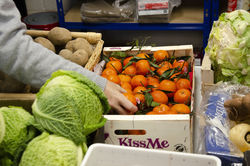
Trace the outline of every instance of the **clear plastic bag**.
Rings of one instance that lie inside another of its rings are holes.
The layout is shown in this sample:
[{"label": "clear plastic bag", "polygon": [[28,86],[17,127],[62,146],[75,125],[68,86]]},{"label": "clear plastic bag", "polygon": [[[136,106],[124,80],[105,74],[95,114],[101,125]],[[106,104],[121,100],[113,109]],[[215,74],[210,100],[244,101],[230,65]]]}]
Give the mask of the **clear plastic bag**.
[{"label": "clear plastic bag", "polygon": [[82,3],[80,11],[82,20],[83,22],[92,23],[114,22],[122,22],[127,21],[134,20],[135,6],[135,2],[132,0],[127,0],[124,2],[120,2],[120,0],[117,0],[110,2],[102,0],[95,0],[93,1],[86,1]]},{"label": "clear plastic bag", "polygon": [[196,110],[196,115],[199,120],[199,125],[198,142],[198,146],[195,151],[198,153],[216,154],[219,156],[230,156],[228,160],[230,160],[230,158],[235,159],[235,158],[241,160],[243,156],[243,154],[231,140],[230,135],[230,131],[233,127],[237,125],[237,122],[233,121],[229,119],[228,112],[224,106],[225,102],[233,98],[234,95],[240,96],[244,96],[250,92],[250,87],[245,86],[237,84],[225,83],[218,83],[211,87],[209,87],[202,97],[201,105],[200,109]]},{"label": "clear plastic bag", "polygon": [[169,22],[170,17],[173,9],[174,7],[178,7],[181,3],[181,0],[137,0],[137,21],[141,23],[165,23]]}]

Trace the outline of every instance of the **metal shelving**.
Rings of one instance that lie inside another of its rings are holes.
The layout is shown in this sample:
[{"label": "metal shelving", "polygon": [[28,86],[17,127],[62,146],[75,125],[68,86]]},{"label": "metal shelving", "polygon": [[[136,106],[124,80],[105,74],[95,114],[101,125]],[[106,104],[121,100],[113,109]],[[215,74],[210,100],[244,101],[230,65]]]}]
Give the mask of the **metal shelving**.
[{"label": "metal shelving", "polygon": [[[66,16],[63,11],[63,0],[56,0],[59,18],[59,22],[60,26],[69,29],[93,30],[163,30],[170,31],[168,30],[183,31],[202,31],[203,33],[203,48],[207,47],[206,46],[210,31],[211,30],[212,20],[216,19],[217,5],[218,0],[204,0],[203,11],[202,16],[203,14],[203,20],[199,23],[193,23],[192,21],[188,22],[183,21],[184,23],[179,22],[181,21],[175,21],[168,23],[155,24],[135,23],[94,23],[96,24],[83,23],[80,19],[76,19],[78,20],[73,22],[70,20],[66,20],[65,17]],[[79,11],[79,18],[80,16],[80,9]],[[194,12],[196,11],[195,9]]]}]

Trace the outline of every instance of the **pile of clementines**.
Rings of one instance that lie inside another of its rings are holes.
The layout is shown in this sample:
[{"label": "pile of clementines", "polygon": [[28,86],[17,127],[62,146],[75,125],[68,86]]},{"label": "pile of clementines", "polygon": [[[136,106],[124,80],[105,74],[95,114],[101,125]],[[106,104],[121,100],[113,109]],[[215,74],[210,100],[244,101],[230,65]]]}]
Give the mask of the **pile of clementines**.
[{"label": "pile of clementines", "polygon": [[136,114],[156,115],[159,114],[186,114],[190,113],[191,88],[190,73],[192,69],[185,58],[179,57],[177,58],[173,55],[170,56],[168,52],[164,50],[158,50],[152,54],[143,53],[139,53],[136,55],[128,55],[120,57],[111,54],[111,56],[106,59],[106,66],[102,72],[102,76],[115,83],[120,85],[127,92],[123,95],[139,108]]}]

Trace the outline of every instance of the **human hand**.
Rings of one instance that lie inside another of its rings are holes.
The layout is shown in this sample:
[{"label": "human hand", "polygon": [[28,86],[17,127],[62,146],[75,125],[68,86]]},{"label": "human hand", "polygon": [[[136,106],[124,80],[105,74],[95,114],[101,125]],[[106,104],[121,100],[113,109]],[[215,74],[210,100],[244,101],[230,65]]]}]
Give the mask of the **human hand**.
[{"label": "human hand", "polygon": [[107,81],[106,88],[105,86],[104,93],[108,99],[108,101],[112,109],[114,109],[117,113],[122,114],[130,114],[135,112],[139,109],[129,101],[122,93],[125,93],[126,91],[118,85],[110,81]]}]

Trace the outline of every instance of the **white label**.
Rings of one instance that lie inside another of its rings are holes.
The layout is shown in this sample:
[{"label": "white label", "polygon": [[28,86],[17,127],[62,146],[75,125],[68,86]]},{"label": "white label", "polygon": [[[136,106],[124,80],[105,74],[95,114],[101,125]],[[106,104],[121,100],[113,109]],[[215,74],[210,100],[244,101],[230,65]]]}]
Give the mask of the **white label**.
[{"label": "white label", "polygon": [[168,9],[163,9],[165,10],[148,10],[140,11],[138,12],[139,16],[150,15],[157,15],[164,14],[168,14]]}]

